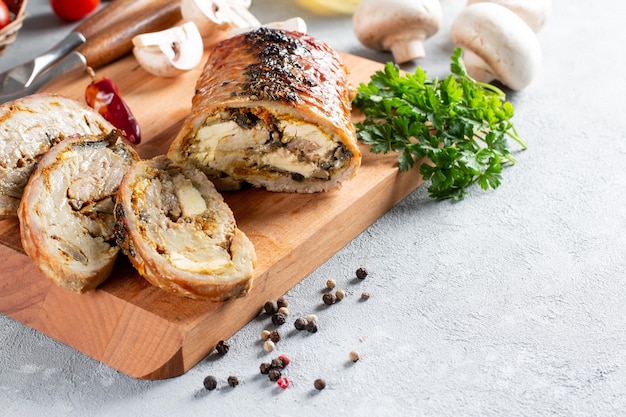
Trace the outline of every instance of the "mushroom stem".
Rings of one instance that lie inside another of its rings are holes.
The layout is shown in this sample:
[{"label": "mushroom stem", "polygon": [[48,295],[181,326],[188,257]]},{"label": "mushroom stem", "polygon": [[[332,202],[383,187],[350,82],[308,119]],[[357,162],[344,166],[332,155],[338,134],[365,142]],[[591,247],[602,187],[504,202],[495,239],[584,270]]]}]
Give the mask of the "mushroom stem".
[{"label": "mushroom stem", "polygon": [[420,59],[425,57],[426,53],[425,54],[424,42],[426,38],[426,34],[422,32],[411,38],[397,38],[390,42],[384,42],[386,50],[390,50],[396,63],[400,64],[416,59]]},{"label": "mushroom stem", "polygon": [[476,81],[485,83],[489,83],[497,79],[497,75],[493,72],[487,63],[479,56],[470,50],[465,50],[463,54],[463,61],[469,76]]}]

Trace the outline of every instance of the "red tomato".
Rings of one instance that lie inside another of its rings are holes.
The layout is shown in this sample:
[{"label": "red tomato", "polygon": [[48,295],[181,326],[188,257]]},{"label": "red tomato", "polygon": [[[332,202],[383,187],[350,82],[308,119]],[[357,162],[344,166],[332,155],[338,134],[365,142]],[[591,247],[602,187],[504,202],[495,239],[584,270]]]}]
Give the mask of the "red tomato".
[{"label": "red tomato", "polygon": [[0,29],[1,29],[8,25],[11,21],[10,13],[8,8],[5,2],[1,0],[0,1]]},{"label": "red tomato", "polygon": [[50,4],[55,14],[60,18],[67,21],[76,21],[85,17],[97,9],[100,3],[100,0],[50,0]]}]

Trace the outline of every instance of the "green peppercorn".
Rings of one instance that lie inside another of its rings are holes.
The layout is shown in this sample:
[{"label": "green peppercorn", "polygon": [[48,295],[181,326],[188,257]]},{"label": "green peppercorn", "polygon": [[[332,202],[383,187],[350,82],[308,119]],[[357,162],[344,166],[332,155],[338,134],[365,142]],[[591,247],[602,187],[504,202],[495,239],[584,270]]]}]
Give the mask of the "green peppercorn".
[{"label": "green peppercorn", "polygon": [[218,342],[216,346],[216,349],[219,354],[224,355],[228,353],[230,346],[228,343],[222,340]]},{"label": "green peppercorn", "polygon": [[328,279],[326,283],[326,287],[329,289],[332,289],[336,287],[336,281],[333,279]]},{"label": "green peppercorn", "polygon": [[304,330],[307,324],[307,322],[305,318],[299,317],[301,318],[297,318],[294,322],[294,327],[298,330]]},{"label": "green peppercorn", "polygon": [[287,307],[280,307],[277,312],[287,317],[289,316],[289,309],[288,311]]},{"label": "green peppercorn", "polygon": [[320,378],[319,378],[314,381],[314,385],[315,389],[322,391],[326,386],[326,382],[324,379]]},{"label": "green peppercorn", "polygon": [[278,306],[277,302],[273,300],[270,300],[266,302],[264,306],[264,309],[267,314],[271,315],[277,312],[278,308]]},{"label": "green peppercorn", "polygon": [[357,362],[360,358],[360,354],[356,351],[351,351],[349,354],[349,359],[353,362]]},{"label": "green peppercorn", "polygon": [[279,331],[277,330],[272,330],[269,335],[269,337],[268,339],[275,343],[277,343],[281,340],[281,336]]},{"label": "green peppercorn", "polygon": [[327,305],[331,305],[335,303],[336,301],[336,297],[334,294],[330,293],[324,293],[322,298],[324,303]]},{"label": "green peppercorn", "polygon": [[272,323],[275,325],[279,326],[284,324],[286,320],[286,316],[284,314],[280,313],[274,313],[272,316]]},{"label": "green peppercorn", "polygon": [[269,340],[268,340],[264,342],[263,349],[267,352],[271,352],[275,349],[275,345],[273,341]]},{"label": "green peppercorn", "polygon": [[339,289],[335,292],[336,301],[341,301],[345,296],[345,292],[343,290]]},{"label": "green peppercorn", "polygon": [[216,389],[217,385],[217,381],[215,377],[211,375],[208,376],[203,379],[203,384],[205,388],[205,389],[211,391]]},{"label": "green peppercorn", "polygon": [[359,267],[356,271],[356,277],[359,279],[365,279],[368,275],[368,274],[367,270],[363,267]]},{"label": "green peppercorn", "polygon": [[236,387],[238,384],[239,386],[239,380],[236,376],[232,376],[232,375],[228,377],[227,381],[229,386],[232,387]]},{"label": "green peppercorn", "polygon": [[266,329],[265,329],[261,332],[260,336],[262,340],[268,340],[270,336],[271,333],[272,332]]}]

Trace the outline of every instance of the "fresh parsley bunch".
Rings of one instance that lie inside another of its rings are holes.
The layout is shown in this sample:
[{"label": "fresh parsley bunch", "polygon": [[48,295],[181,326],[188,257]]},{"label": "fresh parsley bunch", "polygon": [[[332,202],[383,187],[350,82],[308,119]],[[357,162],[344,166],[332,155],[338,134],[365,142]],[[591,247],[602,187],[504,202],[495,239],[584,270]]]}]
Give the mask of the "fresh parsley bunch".
[{"label": "fresh parsley bunch", "polygon": [[508,150],[508,138],[514,139],[524,150],[527,146],[519,137],[511,121],[515,111],[512,104],[505,100],[505,92],[490,84],[478,82],[469,77],[461,58],[462,48],[456,48],[452,56],[451,74],[442,80],[428,78],[425,71],[419,67],[413,73],[401,74],[398,66],[390,62],[385,65],[384,69],[373,74],[368,84],[363,83],[358,87],[354,102],[366,117],[363,121],[355,124],[358,138],[370,146],[373,153],[398,152],[399,170],[404,171],[415,166],[417,161],[426,158],[428,162],[418,165],[424,180],[430,180],[429,195],[437,200],[452,199],[460,200],[465,196],[468,187],[477,182],[483,190],[498,188],[501,182],[502,166],[516,162]]}]

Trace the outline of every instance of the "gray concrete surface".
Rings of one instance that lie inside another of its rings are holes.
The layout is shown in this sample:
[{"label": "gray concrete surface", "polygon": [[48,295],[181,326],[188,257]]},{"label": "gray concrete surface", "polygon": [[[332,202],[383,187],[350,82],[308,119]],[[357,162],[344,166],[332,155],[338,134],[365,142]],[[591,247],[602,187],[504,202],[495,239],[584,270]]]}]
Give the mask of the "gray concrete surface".
[{"label": "gray concrete surface", "polygon": [[[230,340],[232,350],[224,357],[209,356],[181,377],[160,381],[134,380],[6,317],[0,316],[0,414],[10,416],[487,416],[618,416],[626,414],[626,317],[623,306],[626,299],[626,119],[623,115],[626,87],[626,60],[625,1],[554,1],[552,17],[539,35],[543,51],[542,71],[526,90],[508,95],[516,108],[515,124],[530,149],[517,154],[518,164],[505,170],[502,187],[492,192],[473,191],[460,203],[430,201],[422,186],[287,293],[293,315],[316,313],[320,320],[320,331],[312,336],[289,331],[272,354],[263,352],[258,336],[267,323],[262,317],[248,324]],[[307,19],[311,33],[331,43],[337,49],[384,61],[390,56],[366,51],[354,38],[349,17],[314,17],[288,1],[253,0],[253,10],[264,22],[300,15]],[[40,51],[69,29],[50,15],[44,0],[30,0],[31,15],[17,42],[0,60],[0,69]],[[463,1],[443,0],[445,28],[427,44],[428,57],[419,63],[432,75],[446,75],[452,48],[446,31]],[[258,364],[282,352],[293,358],[286,373],[293,385],[282,391],[258,373]],[[348,292],[346,299],[330,308],[321,308],[321,290],[331,276]],[[218,377],[218,390],[206,392],[201,383],[209,373]],[[352,276],[359,265],[371,271],[366,280],[356,283]],[[314,391],[313,381],[320,376],[328,381],[325,391]],[[242,383],[234,389],[225,385],[228,375],[237,375]],[[347,359],[350,350],[358,350],[363,358],[354,364]],[[357,300],[363,290],[372,293],[367,302]]]}]

